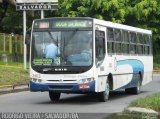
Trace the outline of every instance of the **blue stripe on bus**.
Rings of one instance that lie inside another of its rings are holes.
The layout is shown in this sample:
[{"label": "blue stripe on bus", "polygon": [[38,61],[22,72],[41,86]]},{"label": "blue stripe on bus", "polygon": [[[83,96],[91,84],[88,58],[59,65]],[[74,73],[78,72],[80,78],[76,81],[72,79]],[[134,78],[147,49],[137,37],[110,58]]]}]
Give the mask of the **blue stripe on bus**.
[{"label": "blue stripe on bus", "polygon": [[133,71],[133,75],[132,79],[129,83],[124,86],[118,89],[122,89],[136,87],[137,86],[138,80],[137,81],[136,77],[137,79],[136,74],[138,74],[140,71],[143,75],[144,71],[144,65],[141,61],[134,59],[126,59],[128,60],[123,60],[117,61],[117,66],[124,65],[128,64],[132,66]]},{"label": "blue stripe on bus", "polygon": [[126,65],[127,64],[131,65],[133,69],[133,73],[137,73],[142,72],[143,74],[144,70],[144,66],[142,62],[138,60],[134,59],[126,59],[128,60],[123,60],[117,61],[117,66],[122,65]]},{"label": "blue stripe on bus", "polygon": [[[36,92],[37,91],[54,91],[63,92],[61,93],[66,92],[74,92],[72,93],[76,92],[74,93],[79,92],[83,93],[88,92],[95,92],[95,81],[93,81],[87,84],[91,85],[90,86],[90,88],[86,89],[79,89],[79,85],[81,85],[76,83],[66,84],[61,83],[55,84],[56,83],[52,84],[44,84],[36,83],[32,81],[30,81],[30,91]],[[63,86],[61,87],[66,86],[70,86],[73,88],[65,88],[67,89],[61,88],[53,88],[53,89],[49,87],[50,86],[54,87],[55,85],[55,87],[60,86],[60,87]]]}]

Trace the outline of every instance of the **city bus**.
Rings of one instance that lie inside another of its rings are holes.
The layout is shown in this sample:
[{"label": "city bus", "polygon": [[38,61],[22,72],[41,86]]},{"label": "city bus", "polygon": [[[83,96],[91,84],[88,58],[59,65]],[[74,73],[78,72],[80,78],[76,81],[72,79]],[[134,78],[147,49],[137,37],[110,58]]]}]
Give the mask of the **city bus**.
[{"label": "city bus", "polygon": [[30,50],[30,91],[34,92],[41,91],[48,91],[50,100],[54,102],[60,100],[61,93],[65,93],[84,94],[93,94],[99,101],[104,102],[108,100],[110,91],[124,90],[128,94],[139,94],[140,92],[141,86],[146,84],[152,81],[153,62],[152,47],[152,31],[126,25],[114,23],[113,22],[95,19],[93,18],[79,17],[77,18],[53,18],[37,19],[33,21],[31,33]]}]

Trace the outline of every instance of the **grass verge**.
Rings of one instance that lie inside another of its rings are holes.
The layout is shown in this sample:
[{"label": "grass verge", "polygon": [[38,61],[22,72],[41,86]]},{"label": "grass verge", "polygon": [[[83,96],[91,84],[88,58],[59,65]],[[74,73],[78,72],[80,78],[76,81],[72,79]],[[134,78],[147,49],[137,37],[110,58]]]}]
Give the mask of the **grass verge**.
[{"label": "grass verge", "polygon": [[29,75],[28,70],[26,71],[25,72],[21,65],[20,63],[17,67],[17,64],[13,64],[12,62],[12,65],[6,65],[0,64],[0,86],[7,85],[19,85],[26,84],[28,83]]},{"label": "grass verge", "polygon": [[[140,107],[154,110],[158,112],[160,112],[160,93],[157,93],[150,96],[146,96],[148,97],[138,99],[130,103],[129,107]],[[150,114],[144,113],[140,113],[136,112],[138,113],[133,112],[135,113],[125,112],[124,110],[124,112],[111,115],[109,118],[105,118],[108,119],[160,119],[160,115]]]},{"label": "grass verge", "polygon": [[[0,61],[0,66],[5,66],[12,67],[16,67],[23,68],[23,63],[21,62],[6,62]],[[27,63],[27,67],[29,67],[29,63]]]},{"label": "grass verge", "polygon": [[153,66],[154,70],[160,70],[160,64],[158,64],[154,63]]},{"label": "grass verge", "polygon": [[105,118],[108,119],[159,119],[159,116],[154,114],[139,113],[134,113],[124,112],[123,113],[119,113],[111,115],[112,116]]},{"label": "grass verge", "polygon": [[150,96],[147,96],[147,97],[136,100],[132,102],[129,106],[130,107],[141,107],[150,109],[154,110],[158,112],[160,112],[160,93],[157,93]]}]

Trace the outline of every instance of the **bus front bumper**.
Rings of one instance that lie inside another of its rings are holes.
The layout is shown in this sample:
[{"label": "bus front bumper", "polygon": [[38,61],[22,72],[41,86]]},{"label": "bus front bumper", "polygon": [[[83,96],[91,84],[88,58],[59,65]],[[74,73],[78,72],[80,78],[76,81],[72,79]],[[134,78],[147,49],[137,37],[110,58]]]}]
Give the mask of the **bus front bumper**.
[{"label": "bus front bumper", "polygon": [[95,81],[94,81],[87,83],[83,84],[73,83],[66,84],[68,83],[54,83],[44,84],[36,83],[32,81],[30,81],[30,91],[35,92],[40,91],[44,92],[42,91],[51,91],[65,93],[84,93],[91,92],[95,92]]}]

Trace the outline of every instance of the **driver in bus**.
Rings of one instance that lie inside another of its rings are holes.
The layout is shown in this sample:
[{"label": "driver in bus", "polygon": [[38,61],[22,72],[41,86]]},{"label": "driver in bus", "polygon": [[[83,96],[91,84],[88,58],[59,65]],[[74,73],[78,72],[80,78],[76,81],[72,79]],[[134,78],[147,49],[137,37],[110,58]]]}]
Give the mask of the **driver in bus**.
[{"label": "driver in bus", "polygon": [[45,58],[49,58],[54,59],[58,56],[57,55],[61,54],[60,53],[60,51],[58,47],[52,38],[51,40],[50,38],[50,44],[46,46],[45,51]]},{"label": "driver in bus", "polygon": [[92,43],[90,39],[91,38],[88,38],[84,36],[82,38],[81,36],[81,40],[80,38],[82,44],[81,45],[80,49],[79,50],[80,52],[76,54],[72,54],[69,56],[68,57],[68,61],[71,62],[72,65],[81,65],[86,66],[91,65],[92,61]]}]

